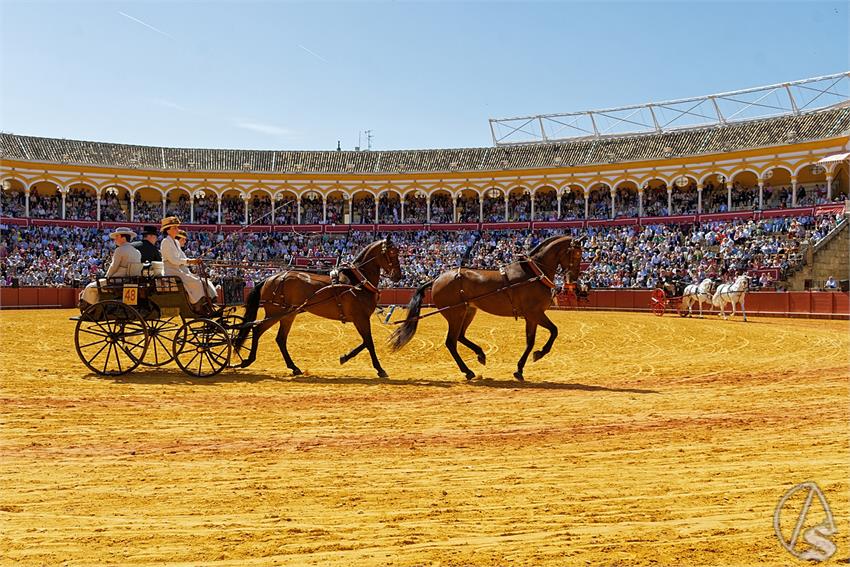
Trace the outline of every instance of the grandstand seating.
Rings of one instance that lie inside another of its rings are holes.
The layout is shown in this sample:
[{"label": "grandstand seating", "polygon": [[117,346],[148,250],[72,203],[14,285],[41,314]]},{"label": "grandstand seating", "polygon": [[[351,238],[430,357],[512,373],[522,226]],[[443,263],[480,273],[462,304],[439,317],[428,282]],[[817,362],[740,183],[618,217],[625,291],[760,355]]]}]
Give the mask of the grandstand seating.
[{"label": "grandstand seating", "polygon": [[[716,221],[683,224],[619,225],[602,224],[563,230],[585,236],[585,280],[594,288],[652,288],[665,270],[673,270],[686,280],[695,281],[708,276],[720,278],[745,271],[755,273],[757,286],[769,286],[798,268],[807,247],[816,245],[843,217],[842,213],[811,216]],[[3,225],[0,234],[0,273],[3,285],[74,286],[90,281],[104,271],[112,250],[106,229],[69,226],[65,223],[25,226]],[[399,244],[405,277],[399,286],[415,286],[458,264],[489,269],[508,262],[543,238],[553,233],[551,229],[525,229],[446,231],[420,229],[395,232],[392,239]],[[191,231],[188,254],[242,262],[292,261],[296,258],[337,258],[347,261],[365,244],[380,236],[369,229],[340,233],[248,232]],[[240,270],[242,276],[254,280],[268,276],[268,269]],[[216,278],[232,275],[231,271],[219,269],[212,275]]]}]

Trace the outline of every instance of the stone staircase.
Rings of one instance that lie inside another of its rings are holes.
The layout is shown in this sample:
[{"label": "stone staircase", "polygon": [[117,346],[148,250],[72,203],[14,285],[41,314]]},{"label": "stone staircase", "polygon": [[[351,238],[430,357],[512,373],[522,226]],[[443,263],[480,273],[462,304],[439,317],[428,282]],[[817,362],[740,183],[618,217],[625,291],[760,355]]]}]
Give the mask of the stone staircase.
[{"label": "stone staircase", "polygon": [[829,233],[819,242],[805,250],[802,267],[786,279],[787,291],[800,291],[808,289],[820,289],[828,278],[832,275],[838,281],[850,279],[850,223],[846,214],[844,219]]}]

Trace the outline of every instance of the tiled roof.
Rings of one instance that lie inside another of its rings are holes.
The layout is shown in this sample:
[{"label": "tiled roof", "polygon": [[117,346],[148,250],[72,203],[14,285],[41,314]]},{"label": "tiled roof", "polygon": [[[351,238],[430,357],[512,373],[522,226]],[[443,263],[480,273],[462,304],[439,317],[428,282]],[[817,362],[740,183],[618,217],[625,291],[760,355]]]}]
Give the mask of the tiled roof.
[{"label": "tiled roof", "polygon": [[227,172],[290,173],[339,173],[358,174],[475,171],[600,164],[649,160],[731,151],[838,137],[850,132],[850,107],[844,106],[800,114],[714,126],[651,134],[498,147],[447,149],[377,151],[293,151],[169,148],[107,143],[28,136],[0,133],[0,146],[3,159],[161,170]]}]

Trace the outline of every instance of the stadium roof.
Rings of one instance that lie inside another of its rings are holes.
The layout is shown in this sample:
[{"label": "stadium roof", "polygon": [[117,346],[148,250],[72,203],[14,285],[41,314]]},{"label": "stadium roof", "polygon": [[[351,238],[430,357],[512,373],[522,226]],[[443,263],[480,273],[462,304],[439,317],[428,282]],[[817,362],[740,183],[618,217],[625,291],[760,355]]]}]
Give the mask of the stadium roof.
[{"label": "stadium roof", "polygon": [[840,137],[850,133],[850,107],[843,105],[822,110],[756,120],[646,134],[481,148],[379,151],[314,151],[169,148],[26,136],[7,133],[0,133],[0,159],[151,170],[247,173],[375,174],[428,172],[483,171],[574,166],[643,161],[728,152]]},{"label": "stadium roof", "polygon": [[835,74],[782,83],[702,96],[619,107],[559,114],[542,114],[509,118],[489,119],[494,145],[513,145],[519,143],[549,142],[585,138],[599,138],[644,133],[658,133],[702,126],[721,125],[783,115],[797,115],[850,102],[850,71]]}]

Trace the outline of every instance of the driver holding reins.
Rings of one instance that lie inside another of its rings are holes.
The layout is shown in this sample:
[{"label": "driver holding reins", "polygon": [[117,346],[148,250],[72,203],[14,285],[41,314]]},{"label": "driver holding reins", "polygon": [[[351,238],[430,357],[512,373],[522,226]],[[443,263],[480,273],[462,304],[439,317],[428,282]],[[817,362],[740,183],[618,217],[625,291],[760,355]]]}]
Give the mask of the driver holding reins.
[{"label": "driver holding reins", "polygon": [[200,259],[189,259],[182,249],[177,239],[180,231],[180,219],[173,215],[162,220],[160,231],[165,235],[160,246],[165,276],[176,276],[180,278],[187,293],[193,309],[201,315],[211,314],[217,294],[211,283],[207,279],[205,287],[203,280],[190,272],[188,266],[200,264]]}]

